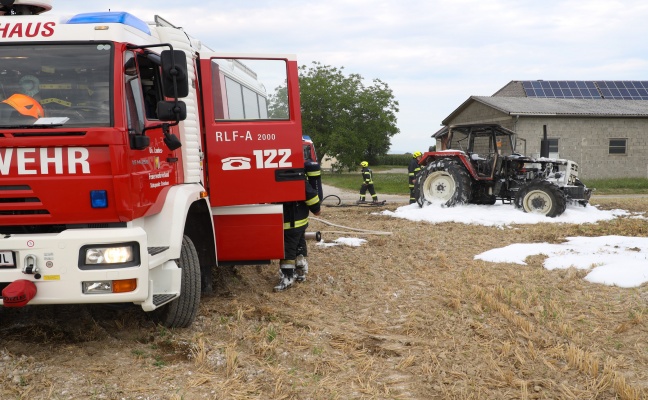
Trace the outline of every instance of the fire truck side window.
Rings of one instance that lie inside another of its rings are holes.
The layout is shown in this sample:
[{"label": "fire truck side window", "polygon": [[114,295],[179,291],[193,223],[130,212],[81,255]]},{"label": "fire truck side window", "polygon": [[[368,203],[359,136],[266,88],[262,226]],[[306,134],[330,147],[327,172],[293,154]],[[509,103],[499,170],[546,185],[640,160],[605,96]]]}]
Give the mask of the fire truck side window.
[{"label": "fire truck side window", "polygon": [[[158,102],[163,100],[161,88],[160,65],[158,56],[152,54],[148,55],[139,54],[137,57],[137,62],[141,85],[141,91],[144,102],[144,107],[146,118],[149,120],[157,120],[157,106]],[[158,57],[158,61],[154,59]]]},{"label": "fire truck side window", "polygon": [[145,120],[158,120],[157,109],[157,105],[159,101],[163,100],[161,84],[159,56],[152,54],[135,54],[132,52],[126,52],[125,57],[124,69],[126,88],[125,86],[127,114],[129,128],[129,132],[140,133],[145,125]]},{"label": "fire truck side window", "polygon": [[212,59],[213,94],[214,113],[216,120],[259,120],[277,119],[284,120],[289,118],[288,109],[288,100],[286,87],[287,77],[285,61],[281,60],[216,59]]},{"label": "fire truck side window", "polygon": [[124,73],[125,93],[128,127],[129,133],[141,133],[145,124],[144,121],[144,114],[142,100],[141,84],[137,73],[137,69],[134,55],[130,52],[125,54]]}]

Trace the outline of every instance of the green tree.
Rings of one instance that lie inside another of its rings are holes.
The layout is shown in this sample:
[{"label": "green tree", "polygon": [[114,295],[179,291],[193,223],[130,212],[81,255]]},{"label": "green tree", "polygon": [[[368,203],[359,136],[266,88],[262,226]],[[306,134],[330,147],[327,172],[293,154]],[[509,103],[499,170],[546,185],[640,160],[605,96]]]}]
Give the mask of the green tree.
[{"label": "green tree", "polygon": [[[398,108],[398,103],[395,99],[392,91],[386,83],[376,78],[369,87],[364,85],[362,76],[355,74],[345,76],[342,69],[315,62],[310,67],[304,66],[299,67],[302,122],[304,133],[310,135],[316,145],[316,149],[321,158],[325,155],[336,157],[340,166],[353,169],[363,160],[374,163],[389,150],[391,137],[397,134],[399,130],[396,125]],[[270,115],[285,108],[286,90],[284,85],[275,89],[275,94],[270,96],[269,104]]]}]

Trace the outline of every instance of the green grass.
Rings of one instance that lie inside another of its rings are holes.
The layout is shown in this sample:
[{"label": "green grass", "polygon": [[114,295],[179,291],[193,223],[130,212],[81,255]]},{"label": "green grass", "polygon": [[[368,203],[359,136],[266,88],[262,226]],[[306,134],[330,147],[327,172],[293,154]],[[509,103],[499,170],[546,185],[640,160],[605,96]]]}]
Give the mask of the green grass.
[{"label": "green grass", "polygon": [[589,188],[595,188],[596,190],[593,194],[648,194],[648,179],[642,178],[621,178],[619,179],[601,179],[583,180],[583,183]]},{"label": "green grass", "polygon": [[[584,180],[583,182],[587,187],[596,189],[594,194],[648,194],[648,179],[644,178],[622,178],[618,179],[598,179]],[[409,195],[407,179],[407,172],[399,173],[386,172],[382,173],[378,172],[392,169],[395,167],[385,166],[379,166],[375,167],[371,167],[374,172],[374,185],[378,194],[392,194]],[[323,172],[321,181],[325,184],[344,189],[355,191],[359,191],[362,181],[360,171],[348,173],[337,173]]]},{"label": "green grass", "polygon": [[621,178],[617,179],[587,179],[582,181],[587,187],[596,189],[595,194],[637,194],[648,193],[648,179],[644,178]]}]

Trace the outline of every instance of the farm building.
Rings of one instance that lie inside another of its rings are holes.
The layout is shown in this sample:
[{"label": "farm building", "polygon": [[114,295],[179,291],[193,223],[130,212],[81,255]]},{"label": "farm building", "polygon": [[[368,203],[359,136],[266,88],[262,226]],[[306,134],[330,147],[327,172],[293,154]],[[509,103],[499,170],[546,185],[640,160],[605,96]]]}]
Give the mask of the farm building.
[{"label": "farm building", "polygon": [[437,139],[446,132],[448,126],[460,124],[485,123],[495,123],[518,133],[517,152],[534,157],[540,156],[540,145],[545,129],[549,140],[550,157],[574,160],[580,165],[581,179],[633,177],[648,178],[648,81],[512,81],[491,96],[472,96],[442,121],[444,127],[432,136]]}]

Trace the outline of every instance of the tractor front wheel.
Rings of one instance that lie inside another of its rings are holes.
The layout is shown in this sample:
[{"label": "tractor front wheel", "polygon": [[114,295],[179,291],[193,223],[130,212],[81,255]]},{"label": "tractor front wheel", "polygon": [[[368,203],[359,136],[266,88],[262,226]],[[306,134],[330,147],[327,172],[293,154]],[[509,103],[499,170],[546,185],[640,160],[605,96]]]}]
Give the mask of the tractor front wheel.
[{"label": "tractor front wheel", "polygon": [[560,215],[566,210],[566,199],[564,194],[557,185],[547,181],[538,180],[532,182],[520,189],[515,200],[515,204],[517,208],[522,208],[525,212],[532,213],[538,213],[552,218]]}]

